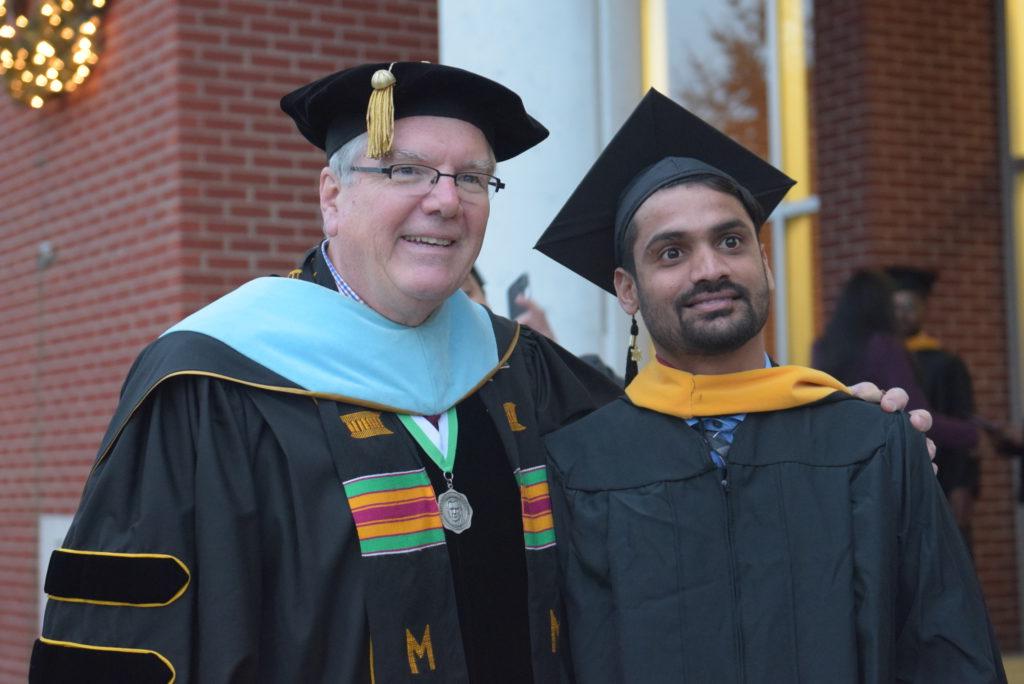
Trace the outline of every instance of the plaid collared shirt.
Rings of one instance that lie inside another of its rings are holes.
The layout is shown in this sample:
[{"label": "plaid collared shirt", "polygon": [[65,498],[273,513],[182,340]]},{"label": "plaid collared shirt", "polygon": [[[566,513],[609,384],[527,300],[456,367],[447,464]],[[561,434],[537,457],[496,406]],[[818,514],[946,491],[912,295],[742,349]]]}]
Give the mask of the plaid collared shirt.
[{"label": "plaid collared shirt", "polygon": [[[740,413],[725,416],[697,417],[686,419],[687,424],[702,434],[708,444],[711,459],[719,469],[724,469],[726,465],[726,458],[734,438],[734,431],[745,418],[747,413]],[[764,368],[772,368],[771,360],[766,353]]]},{"label": "plaid collared shirt", "polygon": [[686,419],[686,423],[702,434],[709,447],[709,455],[717,468],[722,469],[726,467],[726,458],[734,438],[734,431],[747,415],[745,413],[728,416],[722,416],[695,418]]},{"label": "plaid collared shirt", "polygon": [[321,244],[321,250],[325,261],[334,279],[339,292],[343,295],[348,297],[360,303],[364,302],[357,294],[344,280],[336,269],[327,253],[326,248],[328,240],[324,240]]}]

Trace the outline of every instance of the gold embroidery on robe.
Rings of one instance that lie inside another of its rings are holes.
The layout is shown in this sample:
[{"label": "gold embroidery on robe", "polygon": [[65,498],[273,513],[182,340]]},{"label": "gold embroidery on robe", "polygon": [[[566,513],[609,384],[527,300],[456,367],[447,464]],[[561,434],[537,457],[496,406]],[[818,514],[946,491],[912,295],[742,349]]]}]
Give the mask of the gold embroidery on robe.
[{"label": "gold embroidery on robe", "polygon": [[436,670],[429,625],[428,623],[424,630],[422,641],[417,641],[410,630],[407,627],[406,634],[406,640],[408,661],[411,674],[419,674],[419,665],[417,661],[422,659],[425,655],[427,659],[427,664],[430,671]]},{"label": "gold embroidery on robe", "polygon": [[516,404],[512,402],[505,402],[503,406],[510,429],[514,432],[523,431],[528,429],[518,421]]},{"label": "gold embroidery on robe", "polygon": [[393,434],[393,432],[384,426],[381,420],[381,414],[378,412],[366,411],[359,411],[339,416],[349,430],[353,438],[358,439],[363,439],[371,437]]}]

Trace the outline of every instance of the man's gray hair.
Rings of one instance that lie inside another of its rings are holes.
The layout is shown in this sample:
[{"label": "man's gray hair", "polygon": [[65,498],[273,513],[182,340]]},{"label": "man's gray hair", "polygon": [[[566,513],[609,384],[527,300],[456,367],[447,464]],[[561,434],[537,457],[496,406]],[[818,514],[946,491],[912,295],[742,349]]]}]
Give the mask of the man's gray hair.
[{"label": "man's gray hair", "polygon": [[350,169],[355,163],[366,151],[368,138],[368,134],[364,132],[346,143],[335,152],[329,159],[329,168],[342,185],[350,185],[355,173]]},{"label": "man's gray hair", "polygon": [[[351,168],[359,158],[365,154],[367,148],[368,134],[364,132],[343,145],[330,158],[328,164],[331,171],[342,185],[351,185],[355,173]],[[487,148],[490,166],[486,171],[493,175],[497,173],[497,166],[492,148],[489,144]]]}]

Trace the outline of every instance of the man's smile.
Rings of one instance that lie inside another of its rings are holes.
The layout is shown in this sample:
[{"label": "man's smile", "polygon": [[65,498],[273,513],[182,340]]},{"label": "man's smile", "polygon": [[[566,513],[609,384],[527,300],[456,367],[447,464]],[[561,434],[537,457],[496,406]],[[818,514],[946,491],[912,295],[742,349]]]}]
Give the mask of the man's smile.
[{"label": "man's smile", "polygon": [[683,302],[683,308],[693,310],[699,312],[712,312],[732,307],[736,300],[742,299],[742,295],[738,292],[731,289],[715,292],[704,292],[686,298]]},{"label": "man's smile", "polygon": [[404,241],[416,244],[428,245],[438,247],[449,247],[454,244],[455,240],[438,237],[412,235],[408,236],[401,236]]}]

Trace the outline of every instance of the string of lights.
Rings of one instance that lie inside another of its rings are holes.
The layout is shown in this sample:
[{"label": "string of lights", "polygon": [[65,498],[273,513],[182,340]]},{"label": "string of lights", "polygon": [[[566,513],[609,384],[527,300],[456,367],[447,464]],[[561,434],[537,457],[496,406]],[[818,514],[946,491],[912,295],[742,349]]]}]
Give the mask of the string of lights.
[{"label": "string of lights", "polygon": [[32,18],[21,13],[12,19],[8,14],[7,0],[0,0],[0,75],[6,78],[9,93],[17,100],[37,110],[48,101],[64,92],[73,92],[87,79],[99,58],[101,19],[109,0],[48,0],[38,5],[38,15]]}]

